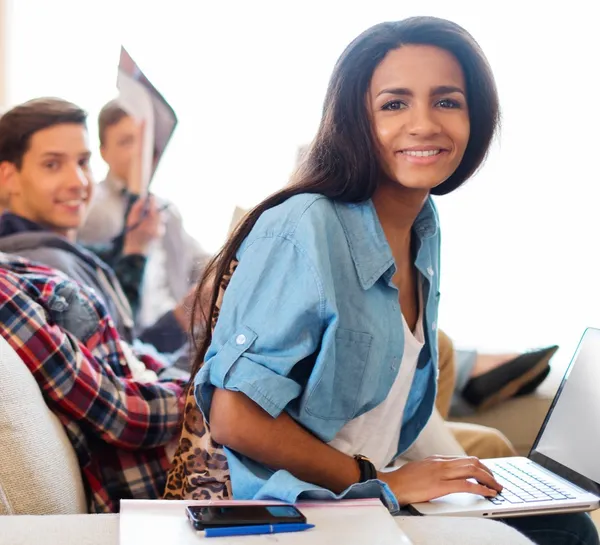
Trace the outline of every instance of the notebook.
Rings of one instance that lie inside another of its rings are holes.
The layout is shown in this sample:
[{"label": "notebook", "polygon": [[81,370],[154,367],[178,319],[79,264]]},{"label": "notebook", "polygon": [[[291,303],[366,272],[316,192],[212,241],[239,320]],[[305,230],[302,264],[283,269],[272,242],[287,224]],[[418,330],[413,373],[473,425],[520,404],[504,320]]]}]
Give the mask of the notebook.
[{"label": "notebook", "polygon": [[195,531],[186,518],[185,509],[187,505],[232,504],[272,504],[280,502],[258,502],[238,501],[228,502],[157,500],[122,500],[120,514],[120,545],[197,545],[205,541],[214,545],[274,544],[289,545],[411,545],[411,542],[403,531],[398,527],[397,522],[379,500],[366,499],[335,502],[302,502],[296,505],[307,518],[307,522],[316,525],[314,529],[302,532],[271,535],[211,538],[205,538],[203,533]]}]

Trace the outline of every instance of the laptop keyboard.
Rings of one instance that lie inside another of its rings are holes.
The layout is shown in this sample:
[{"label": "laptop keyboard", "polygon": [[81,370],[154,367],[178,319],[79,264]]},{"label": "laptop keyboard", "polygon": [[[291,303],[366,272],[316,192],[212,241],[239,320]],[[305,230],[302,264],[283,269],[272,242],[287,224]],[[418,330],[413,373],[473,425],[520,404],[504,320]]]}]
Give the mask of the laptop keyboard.
[{"label": "laptop keyboard", "polygon": [[534,502],[570,499],[575,499],[575,496],[559,487],[558,483],[554,482],[550,482],[541,476],[526,472],[520,467],[515,464],[508,462],[495,463],[493,471],[496,480],[504,487],[502,492],[495,497],[487,499],[495,505],[512,504],[521,504]]}]

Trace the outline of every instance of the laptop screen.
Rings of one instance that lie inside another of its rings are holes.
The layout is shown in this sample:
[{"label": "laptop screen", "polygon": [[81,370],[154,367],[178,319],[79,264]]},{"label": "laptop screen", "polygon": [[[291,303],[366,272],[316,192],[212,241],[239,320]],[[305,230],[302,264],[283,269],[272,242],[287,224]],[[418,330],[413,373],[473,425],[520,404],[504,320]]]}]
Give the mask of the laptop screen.
[{"label": "laptop screen", "polygon": [[531,452],[529,458],[564,478],[595,494],[600,494],[600,330],[587,328],[567,370]]}]

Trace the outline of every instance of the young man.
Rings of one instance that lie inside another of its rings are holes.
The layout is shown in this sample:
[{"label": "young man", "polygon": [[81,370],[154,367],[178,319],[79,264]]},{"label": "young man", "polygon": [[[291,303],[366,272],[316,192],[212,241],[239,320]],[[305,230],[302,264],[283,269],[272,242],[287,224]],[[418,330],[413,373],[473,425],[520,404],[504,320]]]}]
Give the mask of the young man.
[{"label": "young man", "polygon": [[[140,136],[136,121],[121,108],[115,100],[105,105],[99,116],[100,151],[109,168],[108,177],[97,186],[86,221],[78,235],[81,243],[106,243],[119,235],[124,227],[124,218],[129,205],[148,190],[141,182],[139,176],[135,176],[134,152]],[[178,301],[182,300],[196,282],[209,257],[194,238],[185,231],[181,217],[173,206],[162,202],[160,207],[165,209],[165,228],[163,236],[152,246],[142,289],[142,301],[138,320],[143,326],[152,323],[162,314],[176,307]]]},{"label": "young man", "polygon": [[[131,342],[135,336],[133,313],[120,283],[111,268],[75,241],[75,233],[82,226],[93,192],[93,184],[89,165],[90,151],[86,126],[86,113],[75,105],[60,99],[36,99],[16,107],[4,114],[0,120],[0,170],[10,193],[9,212],[0,217],[0,251],[29,258],[59,270],[81,283],[92,287],[102,299],[123,338]],[[139,259],[147,253],[152,240],[156,237],[157,211],[151,202],[148,215],[144,209],[145,203],[140,200],[132,209],[122,251],[114,262],[115,267],[124,266],[124,261]],[[161,316],[158,321],[139,333],[138,338],[144,342],[151,343],[161,352],[174,352],[183,346],[187,339],[188,313],[183,304]],[[131,282],[139,287],[141,276]]]}]

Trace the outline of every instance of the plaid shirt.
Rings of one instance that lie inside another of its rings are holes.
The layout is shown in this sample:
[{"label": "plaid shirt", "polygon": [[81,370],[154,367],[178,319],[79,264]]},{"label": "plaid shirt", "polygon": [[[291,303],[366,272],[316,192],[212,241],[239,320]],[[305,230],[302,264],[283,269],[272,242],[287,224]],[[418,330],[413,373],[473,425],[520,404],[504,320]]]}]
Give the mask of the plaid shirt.
[{"label": "plaid shirt", "polygon": [[[102,303],[92,290],[79,285],[61,273],[20,258],[0,253],[0,332],[22,359],[36,380],[49,407],[60,419],[77,454],[92,512],[114,512],[118,510],[120,499],[161,497],[170,463],[165,447],[178,438],[184,399],[182,381],[162,380],[147,382],[134,379],[122,343],[111,319]],[[165,366],[152,357],[135,352],[136,356],[151,370],[160,375]],[[82,334],[81,324],[86,325],[86,333]],[[77,339],[72,330],[78,330]]]}]

